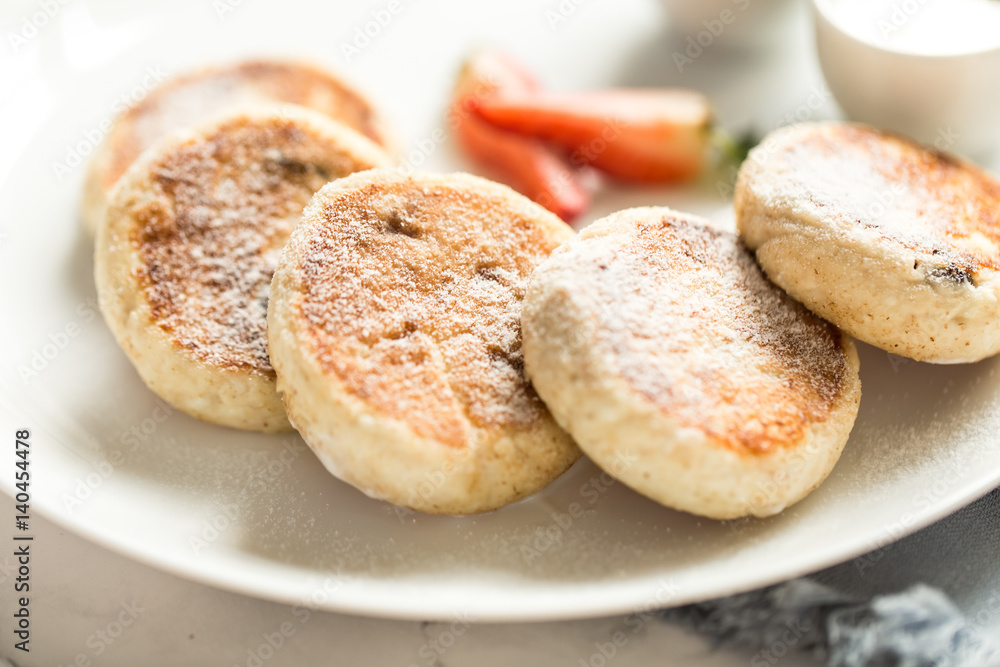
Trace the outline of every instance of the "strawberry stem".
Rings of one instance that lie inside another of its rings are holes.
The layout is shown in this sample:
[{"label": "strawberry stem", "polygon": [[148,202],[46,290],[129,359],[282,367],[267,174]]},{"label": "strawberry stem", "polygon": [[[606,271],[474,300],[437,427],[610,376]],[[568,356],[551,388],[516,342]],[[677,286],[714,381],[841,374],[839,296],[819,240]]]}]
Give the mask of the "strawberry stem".
[{"label": "strawberry stem", "polygon": [[760,142],[761,138],[752,131],[747,131],[739,137],[735,137],[726,130],[716,125],[712,127],[709,140],[709,144],[716,152],[723,164],[728,164],[738,168],[746,158],[750,150]]}]

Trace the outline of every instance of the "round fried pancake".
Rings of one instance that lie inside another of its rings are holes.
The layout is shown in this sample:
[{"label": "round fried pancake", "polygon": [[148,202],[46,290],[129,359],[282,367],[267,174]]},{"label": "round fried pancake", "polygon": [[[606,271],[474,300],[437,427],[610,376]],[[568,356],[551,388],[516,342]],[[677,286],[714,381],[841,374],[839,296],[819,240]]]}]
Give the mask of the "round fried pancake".
[{"label": "round fried pancake", "polygon": [[971,362],[1000,352],[1000,182],[977,167],[905,139],[861,125],[839,123],[797,125],[777,131],[751,152],[739,174],[735,204],[740,233],[770,278],[813,311],[859,339],[899,355],[935,363]]},{"label": "round fried pancake", "polygon": [[153,90],[140,102],[122,113],[92,158],[85,183],[82,204],[82,220],[88,231],[95,233],[106,208],[108,194],[115,183],[142,152],[172,132],[201,123],[233,107],[243,108],[257,104],[287,103],[311,108],[347,125],[384,147],[391,146],[387,132],[373,105],[360,93],[327,71],[309,64],[294,62],[255,60],[228,66],[205,69],[176,77]]},{"label": "round fried pancake", "polygon": [[332,183],[316,194],[286,247],[274,277],[268,320],[269,347],[290,420],[329,471],[370,496],[425,512],[459,515],[491,510],[536,492],[565,471],[580,455],[571,438],[558,427],[523,375],[520,328],[521,303],[529,274],[554,248],[574,234],[555,216],[505,186],[465,174],[407,176],[391,170],[373,170]]},{"label": "round fried pancake", "polygon": [[634,489],[666,506],[713,518],[773,515],[803,497],[820,484],[838,459],[855,420],[860,398],[859,361],[852,341],[833,326],[808,312],[765,278],[750,253],[733,234],[712,229],[706,221],[664,208],[638,208],[618,212],[592,224],[538,267],[530,281],[522,315],[526,372],[555,417],[599,467]]},{"label": "round fried pancake", "polygon": [[270,282],[280,251],[312,195],[330,180],[389,161],[380,148],[354,131],[312,110],[286,107],[273,111],[237,112],[196,131],[187,131],[164,140],[136,162],[113,190],[108,213],[99,229],[95,260],[101,309],[111,330],[147,385],[166,401],[200,419],[232,427],[270,432],[289,429],[266,350],[266,313]]}]

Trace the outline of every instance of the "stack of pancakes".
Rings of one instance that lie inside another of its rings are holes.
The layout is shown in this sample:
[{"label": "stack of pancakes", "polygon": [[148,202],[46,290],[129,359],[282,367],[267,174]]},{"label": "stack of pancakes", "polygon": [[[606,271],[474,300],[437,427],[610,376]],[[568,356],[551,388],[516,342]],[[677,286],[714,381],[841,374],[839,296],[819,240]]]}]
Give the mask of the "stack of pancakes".
[{"label": "stack of pancakes", "polygon": [[[609,215],[577,235],[558,218],[505,186],[466,174],[408,175],[392,170],[388,136],[372,104],[330,74],[296,63],[251,63],[181,77],[121,117],[91,169],[83,216],[97,230],[96,275],[104,317],[148,387],[194,417],[233,427],[270,432],[295,427],[331,473],[377,498],[426,512],[464,514],[493,510],[544,488],[585,452],[611,475],[666,506],[716,518],[775,514],[819,485],[840,456],[860,402],[859,361],[851,335],[900,354],[937,362],[972,361],[1000,349],[994,318],[1000,303],[994,277],[1000,249],[999,185],[974,167],[865,127],[839,124],[807,125],[780,132],[753,152],[741,171],[736,203],[741,239],[693,216],[662,208],[632,209]],[[895,195],[878,217],[862,207],[884,185]]]}]

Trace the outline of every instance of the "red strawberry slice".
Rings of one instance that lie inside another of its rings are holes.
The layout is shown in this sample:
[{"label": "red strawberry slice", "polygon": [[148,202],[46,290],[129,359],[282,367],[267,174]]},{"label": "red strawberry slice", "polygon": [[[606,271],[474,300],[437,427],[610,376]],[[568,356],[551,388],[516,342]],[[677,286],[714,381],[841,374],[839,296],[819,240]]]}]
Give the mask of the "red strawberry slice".
[{"label": "red strawberry slice", "polygon": [[622,179],[643,182],[666,182],[688,180],[698,175],[703,167],[710,134],[711,110],[707,99],[698,92],[679,89],[613,89],[603,91],[576,93],[563,93],[523,90],[520,94],[485,97],[471,102],[481,117],[498,127],[553,143],[571,152],[570,161],[574,164],[590,164]]},{"label": "red strawberry slice", "polygon": [[538,89],[533,78],[505,55],[483,51],[469,59],[463,67],[453,92],[449,121],[461,146],[470,157],[496,178],[570,222],[589,206],[589,195],[580,183],[573,169],[564,158],[536,139],[522,136],[496,127],[480,117],[474,110],[481,104],[500,99],[509,94],[527,94]]}]

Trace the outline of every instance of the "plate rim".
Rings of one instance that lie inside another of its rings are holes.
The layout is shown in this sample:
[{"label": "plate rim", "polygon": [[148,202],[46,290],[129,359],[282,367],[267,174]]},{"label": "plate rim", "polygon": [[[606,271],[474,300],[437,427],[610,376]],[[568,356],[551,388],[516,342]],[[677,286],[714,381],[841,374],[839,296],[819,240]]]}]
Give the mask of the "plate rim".
[{"label": "plate rim", "polygon": [[[46,519],[80,537],[120,555],[160,571],[221,590],[288,605],[300,605],[310,609],[382,619],[414,621],[466,619],[478,623],[553,622],[617,616],[681,606],[746,592],[803,576],[879,550],[930,525],[985,496],[1000,485],[1000,469],[973,484],[960,486],[899,530],[885,535],[887,539],[874,541],[870,530],[851,540],[839,541],[820,553],[804,551],[755,576],[718,577],[715,583],[673,596],[658,605],[656,583],[662,588],[665,578],[673,583],[669,573],[652,574],[636,579],[559,584],[587,591],[585,596],[553,596],[549,588],[532,599],[531,588],[518,590],[519,608],[492,609],[491,597],[466,598],[459,604],[437,602],[432,590],[425,590],[426,595],[407,595],[391,600],[372,594],[373,580],[356,579],[362,585],[337,589],[321,603],[303,603],[309,593],[300,589],[307,579],[323,573],[244,553],[248,559],[275,569],[301,573],[299,578],[283,580],[248,577],[246,567],[232,568],[232,558],[239,551],[227,550],[212,560],[178,559],[141,540],[130,538],[127,532],[111,529],[89,516],[71,514],[50,495],[31,496],[31,509]],[[0,407],[4,410],[3,429],[15,428],[16,412],[27,422],[33,421],[9,402],[6,383],[0,383]],[[6,475],[0,483],[0,491],[14,499],[13,480]],[[44,431],[62,448],[73,448],[44,427],[29,426],[33,432]],[[627,589],[628,593],[615,595],[615,590]],[[594,595],[594,588],[602,590],[604,595]]]}]

